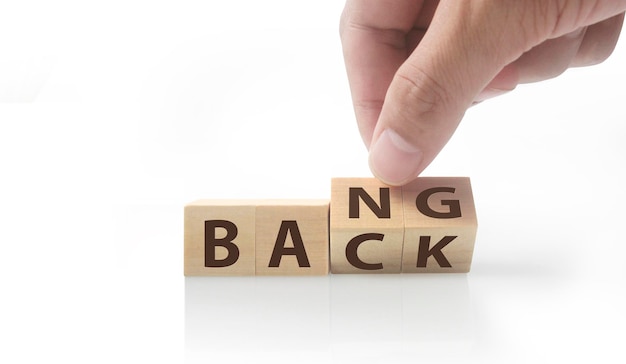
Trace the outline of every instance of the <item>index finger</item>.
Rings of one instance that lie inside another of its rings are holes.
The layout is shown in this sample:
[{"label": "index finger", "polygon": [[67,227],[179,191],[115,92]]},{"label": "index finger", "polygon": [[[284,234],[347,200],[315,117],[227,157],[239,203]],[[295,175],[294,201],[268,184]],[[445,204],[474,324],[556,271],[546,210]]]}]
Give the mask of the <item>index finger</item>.
[{"label": "index finger", "polygon": [[352,95],[354,108],[360,133],[368,149],[383,104],[387,90],[396,71],[407,58],[416,44],[409,44],[407,35],[414,30],[424,7],[432,8],[433,13],[437,2],[431,2],[430,6],[425,6],[425,0],[347,0],[341,19],[340,32],[345,62]]}]

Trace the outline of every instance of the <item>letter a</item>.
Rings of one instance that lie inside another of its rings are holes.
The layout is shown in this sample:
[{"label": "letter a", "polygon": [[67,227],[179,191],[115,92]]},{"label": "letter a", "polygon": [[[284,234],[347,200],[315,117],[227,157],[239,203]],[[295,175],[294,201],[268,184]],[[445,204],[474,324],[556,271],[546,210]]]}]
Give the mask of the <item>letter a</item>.
[{"label": "letter a", "polygon": [[[283,255],[295,255],[297,259],[299,267],[310,267],[310,265],[306,252],[301,234],[296,221],[282,221],[272,255],[270,260],[269,267],[279,267],[281,259]],[[284,246],[287,239],[287,234],[291,235],[291,239],[293,243],[294,247],[288,248]]]}]

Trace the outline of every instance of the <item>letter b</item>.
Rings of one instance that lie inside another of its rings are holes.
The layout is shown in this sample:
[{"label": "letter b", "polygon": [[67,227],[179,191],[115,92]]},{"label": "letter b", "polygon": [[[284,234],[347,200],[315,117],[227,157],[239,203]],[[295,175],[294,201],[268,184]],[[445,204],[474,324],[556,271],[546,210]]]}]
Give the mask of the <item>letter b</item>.
[{"label": "letter b", "polygon": [[[205,267],[226,267],[234,264],[239,259],[239,248],[232,242],[237,236],[238,230],[235,224],[227,220],[209,220],[205,222]],[[228,252],[227,256],[223,259],[217,260],[215,256],[215,250],[217,246],[220,246],[226,248]],[[219,239],[216,237],[218,228],[225,229],[226,233],[225,237]]]}]

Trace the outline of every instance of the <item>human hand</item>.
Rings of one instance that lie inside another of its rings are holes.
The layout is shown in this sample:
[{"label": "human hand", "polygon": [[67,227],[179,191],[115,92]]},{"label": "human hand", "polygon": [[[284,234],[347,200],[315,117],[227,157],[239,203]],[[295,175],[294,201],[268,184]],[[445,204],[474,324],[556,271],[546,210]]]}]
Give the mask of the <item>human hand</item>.
[{"label": "human hand", "polygon": [[518,83],[534,82],[554,77],[573,66],[586,66],[601,62],[612,53],[622,26],[626,1],[504,0],[433,1],[425,0],[347,0],[341,20],[340,32],[356,117],[361,135],[370,152],[369,159],[370,167],[377,178],[391,185],[402,185],[416,178],[441,150],[455,131],[466,110],[474,104],[514,89]]}]

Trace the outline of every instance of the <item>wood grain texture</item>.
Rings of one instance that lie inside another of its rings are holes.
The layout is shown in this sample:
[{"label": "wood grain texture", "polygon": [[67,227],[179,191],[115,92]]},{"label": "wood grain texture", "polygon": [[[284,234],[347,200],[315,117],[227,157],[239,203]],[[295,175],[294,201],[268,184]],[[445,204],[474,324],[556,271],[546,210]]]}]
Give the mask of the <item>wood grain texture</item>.
[{"label": "wood grain texture", "polygon": [[[239,200],[199,200],[185,206],[184,213],[184,272],[186,276],[196,276],[255,275],[255,213],[256,205],[253,201]],[[206,240],[205,231],[208,227],[208,237],[213,237],[215,242],[214,247],[214,259],[218,265],[234,257],[227,246],[234,250],[227,240],[236,246],[238,257],[233,264],[221,267],[207,267],[205,244]],[[232,225],[236,226],[236,233],[233,239],[227,239],[229,231],[232,235]]]},{"label": "wood grain texture", "polygon": [[329,271],[329,232],[328,228],[329,200],[276,200],[260,202],[256,209],[256,275],[327,275]]},{"label": "wood grain texture", "polygon": [[469,272],[471,264],[477,227],[477,220],[469,177],[421,177],[402,188],[405,227],[402,271],[406,273],[438,273],[449,272],[454,273]]},{"label": "wood grain texture", "polygon": [[331,182],[330,255],[332,273],[401,273],[401,261],[404,230],[401,189],[397,187],[390,187],[373,178],[334,178]]}]

